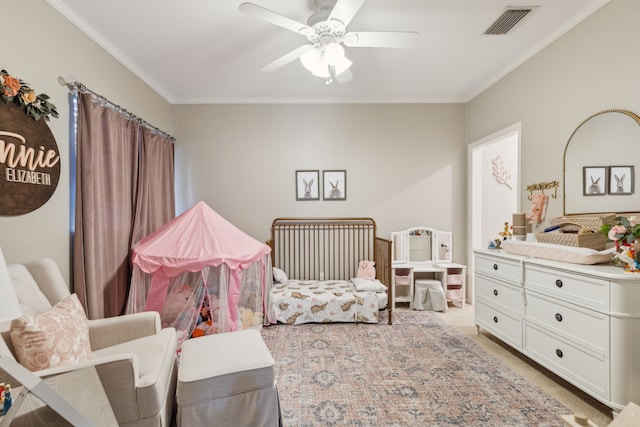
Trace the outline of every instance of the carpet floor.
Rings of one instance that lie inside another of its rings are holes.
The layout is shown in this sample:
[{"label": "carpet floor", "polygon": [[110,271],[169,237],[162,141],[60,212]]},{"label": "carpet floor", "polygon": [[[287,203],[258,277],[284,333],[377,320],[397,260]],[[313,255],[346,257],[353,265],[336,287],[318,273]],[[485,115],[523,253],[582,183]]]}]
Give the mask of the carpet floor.
[{"label": "carpet floor", "polygon": [[380,324],[327,324],[273,325],[262,329],[262,335],[276,362],[275,368],[284,426],[308,427],[313,426],[442,426],[446,425],[507,427],[528,426],[563,426],[560,415],[571,412],[556,400],[526,380],[500,360],[433,313],[426,311],[394,311],[394,325],[386,324],[386,315],[381,316]]}]

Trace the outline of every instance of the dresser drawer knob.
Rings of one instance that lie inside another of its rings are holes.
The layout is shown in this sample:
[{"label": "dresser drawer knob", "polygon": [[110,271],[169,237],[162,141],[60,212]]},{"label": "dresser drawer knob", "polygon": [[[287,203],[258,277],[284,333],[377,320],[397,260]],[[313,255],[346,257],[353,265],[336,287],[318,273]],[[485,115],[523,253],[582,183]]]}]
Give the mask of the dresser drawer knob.
[{"label": "dresser drawer knob", "polygon": [[561,322],[563,319],[563,317],[560,313],[556,313],[555,315],[555,319],[559,322]]},{"label": "dresser drawer knob", "polygon": [[560,288],[564,285],[563,284],[562,280],[558,279],[555,282],[556,286],[559,288]]},{"label": "dresser drawer knob", "polygon": [[555,351],[557,356],[560,358],[564,357],[563,356],[563,354],[562,350],[558,349],[556,349],[556,351]]},{"label": "dresser drawer knob", "polygon": [[493,268],[494,270],[498,270],[498,265],[497,264],[493,264]]},{"label": "dresser drawer knob", "polygon": [[498,319],[497,316],[494,316],[493,319],[494,323],[498,323]]},{"label": "dresser drawer knob", "polygon": [[499,294],[497,289],[494,289],[493,292],[494,295],[497,296],[499,295],[497,294]]}]

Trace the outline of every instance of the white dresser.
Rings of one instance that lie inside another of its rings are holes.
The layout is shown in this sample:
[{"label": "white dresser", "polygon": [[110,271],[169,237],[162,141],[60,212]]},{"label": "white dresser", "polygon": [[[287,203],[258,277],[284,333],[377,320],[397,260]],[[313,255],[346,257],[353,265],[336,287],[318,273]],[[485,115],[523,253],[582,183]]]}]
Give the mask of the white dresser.
[{"label": "white dresser", "polygon": [[623,269],[612,266],[590,266],[557,262],[508,254],[501,250],[475,250],[475,267],[474,274],[476,327],[481,327],[618,412],[629,402],[640,402],[640,274],[625,273]]}]

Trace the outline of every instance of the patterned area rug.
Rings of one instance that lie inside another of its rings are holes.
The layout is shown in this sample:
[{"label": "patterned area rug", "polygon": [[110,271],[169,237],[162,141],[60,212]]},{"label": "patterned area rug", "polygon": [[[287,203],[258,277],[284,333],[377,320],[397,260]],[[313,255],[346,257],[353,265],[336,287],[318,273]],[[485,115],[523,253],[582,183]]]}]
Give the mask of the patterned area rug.
[{"label": "patterned area rug", "polygon": [[276,376],[285,426],[440,426],[447,425],[470,426],[563,426],[559,415],[571,412],[457,330],[440,319],[432,312],[394,311],[394,325],[388,326],[385,314],[379,324],[327,324],[273,325],[262,329],[263,336],[276,361]]}]

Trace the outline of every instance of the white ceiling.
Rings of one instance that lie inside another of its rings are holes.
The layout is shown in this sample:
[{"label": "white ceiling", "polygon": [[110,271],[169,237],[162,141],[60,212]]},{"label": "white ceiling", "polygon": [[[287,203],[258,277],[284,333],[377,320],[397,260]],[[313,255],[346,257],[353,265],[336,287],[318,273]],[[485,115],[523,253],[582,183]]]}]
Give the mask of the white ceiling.
[{"label": "white ceiling", "polygon": [[[354,79],[347,83],[325,86],[323,79],[311,75],[297,60],[276,71],[269,73],[260,71],[261,67],[307,42],[303,36],[240,12],[237,7],[245,0],[108,0],[46,0],[55,8],[172,104],[199,103],[336,102],[370,103],[385,102],[466,102],[485,89],[605,4],[609,0],[367,0],[346,29],[353,31],[414,31],[420,34],[417,46],[407,49],[371,48],[346,48],[346,54],[353,62],[351,69]],[[303,23],[314,11],[313,0],[250,0],[256,4]],[[482,35],[507,6],[539,6],[507,35]]]}]

